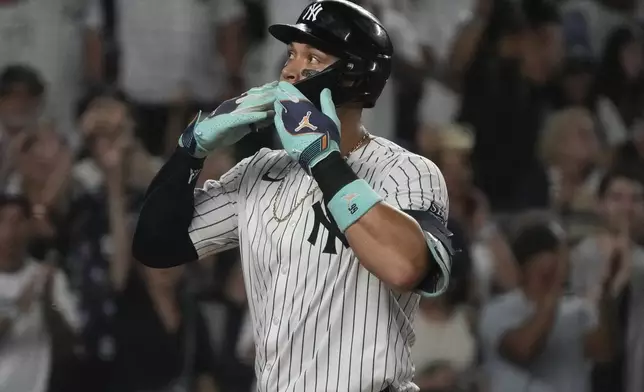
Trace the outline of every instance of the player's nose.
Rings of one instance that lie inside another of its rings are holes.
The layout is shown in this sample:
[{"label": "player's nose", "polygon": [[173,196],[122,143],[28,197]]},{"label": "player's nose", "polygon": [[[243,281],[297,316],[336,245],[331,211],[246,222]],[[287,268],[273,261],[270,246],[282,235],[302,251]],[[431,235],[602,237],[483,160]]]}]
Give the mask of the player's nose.
[{"label": "player's nose", "polygon": [[285,81],[289,83],[294,84],[300,80],[301,78],[301,73],[292,66],[287,65],[282,69],[280,77],[281,81]]}]

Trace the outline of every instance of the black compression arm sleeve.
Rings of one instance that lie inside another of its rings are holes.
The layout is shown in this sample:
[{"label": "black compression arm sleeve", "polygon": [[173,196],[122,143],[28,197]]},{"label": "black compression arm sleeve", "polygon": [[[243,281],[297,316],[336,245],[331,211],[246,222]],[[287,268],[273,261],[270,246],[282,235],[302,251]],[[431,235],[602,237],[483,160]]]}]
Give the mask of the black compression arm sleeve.
[{"label": "black compression arm sleeve", "polygon": [[132,252],[135,259],[147,266],[157,268],[168,268],[196,260],[198,255],[189,236],[189,227],[193,217],[194,201],[194,189],[197,179],[197,174],[203,166],[203,160],[194,158],[181,148],[177,149],[155,177],[147,191],[137,224],[133,240]]}]

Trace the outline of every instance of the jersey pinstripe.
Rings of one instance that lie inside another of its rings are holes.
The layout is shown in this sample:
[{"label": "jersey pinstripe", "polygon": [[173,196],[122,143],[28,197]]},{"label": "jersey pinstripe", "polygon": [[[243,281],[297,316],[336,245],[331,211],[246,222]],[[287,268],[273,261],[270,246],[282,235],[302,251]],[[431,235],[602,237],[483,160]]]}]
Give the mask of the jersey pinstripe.
[{"label": "jersey pinstripe", "polygon": [[[389,386],[398,391],[418,391],[412,380],[414,371],[409,352],[414,341],[413,320],[420,296],[415,293],[395,293],[361,266],[326,210],[320,190],[316,190],[281,224],[273,216],[274,202],[278,218],[284,217],[317,184],[285,152],[263,149],[254,156],[241,162],[218,181],[208,181],[204,188],[195,191],[195,211],[190,233],[200,258],[239,245],[255,340],[257,385],[258,391],[379,391]],[[385,139],[374,137],[367,145],[350,155],[348,162],[354,171],[384,197],[384,201],[400,209],[430,211],[443,221],[447,220],[448,198],[445,183],[440,171],[431,161],[411,153]],[[443,266],[444,275],[434,291],[437,295],[446,287],[450,266]],[[277,196],[277,189],[283,180],[282,192]]]}]

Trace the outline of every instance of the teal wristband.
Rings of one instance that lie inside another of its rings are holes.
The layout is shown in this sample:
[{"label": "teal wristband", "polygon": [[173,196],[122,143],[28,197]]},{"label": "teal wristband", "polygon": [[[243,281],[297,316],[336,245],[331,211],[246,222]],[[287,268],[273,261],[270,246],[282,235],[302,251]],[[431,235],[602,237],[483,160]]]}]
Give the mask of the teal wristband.
[{"label": "teal wristband", "polygon": [[340,231],[344,233],[347,229],[374,206],[383,199],[379,196],[365,180],[359,179],[351,182],[340,189],[332,198],[328,204],[328,208],[336,223]]}]

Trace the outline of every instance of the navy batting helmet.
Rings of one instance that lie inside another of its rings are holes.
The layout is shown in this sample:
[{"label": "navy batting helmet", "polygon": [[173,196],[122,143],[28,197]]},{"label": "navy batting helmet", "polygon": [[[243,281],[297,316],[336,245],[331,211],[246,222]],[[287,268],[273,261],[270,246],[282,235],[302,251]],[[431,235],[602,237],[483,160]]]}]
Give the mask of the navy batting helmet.
[{"label": "navy batting helmet", "polygon": [[376,17],[360,6],[346,0],[319,0],[308,5],[294,25],[276,24],[269,27],[269,32],[277,39],[287,44],[295,42],[308,44],[320,50],[338,57],[338,61],[319,73],[296,83],[299,90],[319,107],[319,96],[323,88],[330,88],[334,101],[337,106],[347,103],[359,103],[366,108],[373,108],[390,75],[393,50],[393,46],[387,32]]}]

